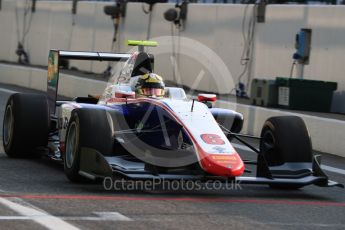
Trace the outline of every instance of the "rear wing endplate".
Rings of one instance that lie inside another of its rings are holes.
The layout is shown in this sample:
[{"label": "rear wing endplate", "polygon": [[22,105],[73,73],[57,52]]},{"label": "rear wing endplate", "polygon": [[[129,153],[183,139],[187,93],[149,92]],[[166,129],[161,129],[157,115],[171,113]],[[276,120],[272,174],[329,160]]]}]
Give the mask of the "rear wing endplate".
[{"label": "rear wing endplate", "polygon": [[58,94],[59,70],[61,60],[79,60],[102,61],[125,61],[130,58],[131,54],[122,54],[99,52],[86,52],[70,51],[54,50],[50,50],[48,58],[48,66],[47,89],[47,96],[51,114],[55,114],[57,96]]}]

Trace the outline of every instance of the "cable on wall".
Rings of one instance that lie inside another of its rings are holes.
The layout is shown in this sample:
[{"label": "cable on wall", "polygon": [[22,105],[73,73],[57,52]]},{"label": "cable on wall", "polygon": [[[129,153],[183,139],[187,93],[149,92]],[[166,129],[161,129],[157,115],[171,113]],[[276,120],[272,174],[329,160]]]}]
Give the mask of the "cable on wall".
[{"label": "cable on wall", "polygon": [[18,44],[17,46],[16,53],[18,56],[18,63],[28,65],[26,64],[30,64],[30,58],[28,53],[25,49],[25,47],[27,36],[30,31],[32,22],[33,14],[33,12],[35,12],[36,1],[31,1],[27,0],[25,1],[23,19],[23,24],[22,31],[20,31],[19,20],[19,15],[17,6],[17,4],[15,8],[16,24],[16,28]]},{"label": "cable on wall", "polygon": [[[115,53],[116,52],[115,47],[116,44],[118,39],[120,22],[121,22],[121,19],[125,17],[126,13],[127,1],[125,0],[115,0],[115,4],[114,5],[104,6],[104,14],[110,16],[113,22],[113,34],[111,48],[111,52]],[[103,73],[104,78],[105,77],[109,77],[112,73],[112,69],[111,62],[109,62],[107,68]]]},{"label": "cable on wall", "polygon": [[[180,50],[180,32],[184,30],[185,28],[185,24],[187,17],[187,13],[188,5],[189,1],[185,0],[184,0],[180,3],[179,1],[175,6],[175,8],[171,8],[166,11],[163,15],[166,21],[167,20],[171,24],[171,28],[172,50],[172,55],[173,61],[172,65],[173,75],[174,82],[175,82],[178,87],[180,83],[176,75],[177,63],[179,63],[178,59],[179,57],[178,53],[175,49]],[[176,27],[177,31],[177,47],[176,47],[175,40],[175,36],[174,31]]]},{"label": "cable on wall", "polygon": [[[241,56],[240,63],[243,67],[242,71],[238,77],[238,81],[236,85],[236,96],[241,97],[248,97],[247,90],[249,85],[250,79],[249,69],[252,62],[253,57],[253,53],[252,49],[254,40],[256,21],[256,11],[257,3],[253,7],[252,12],[249,11],[251,1],[245,2],[246,6],[245,5],[242,21],[242,26],[243,48]],[[247,74],[247,80],[244,84],[243,78]]]}]

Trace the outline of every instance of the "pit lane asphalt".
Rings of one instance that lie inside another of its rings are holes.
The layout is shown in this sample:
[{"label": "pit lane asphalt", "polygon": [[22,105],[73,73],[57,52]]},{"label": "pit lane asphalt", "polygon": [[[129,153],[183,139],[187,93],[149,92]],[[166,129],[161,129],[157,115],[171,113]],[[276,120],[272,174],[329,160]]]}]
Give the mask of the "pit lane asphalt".
[{"label": "pit lane asphalt", "polygon": [[[46,229],[48,228],[36,219],[42,218],[45,222],[45,216],[30,216],[30,213],[23,214],[11,206],[18,204],[29,209],[38,210],[58,218],[71,226],[81,229],[242,229],[345,229],[345,190],[338,188],[322,188],[315,186],[309,186],[296,191],[272,190],[266,186],[250,185],[241,185],[242,190],[226,190],[208,189],[189,191],[160,190],[156,191],[143,190],[131,191],[106,191],[101,184],[72,184],[65,177],[61,165],[44,159],[11,159],[6,157],[0,142],[0,229]],[[323,162],[330,166],[345,169],[345,159],[323,153]],[[0,91],[0,118],[2,122],[5,104],[10,92]],[[327,172],[331,179],[345,184],[345,175]],[[0,88],[5,88],[9,90],[31,92],[31,90],[8,86],[0,85]],[[56,229],[60,226],[46,220],[50,229]],[[249,152],[239,149],[239,153],[248,156]],[[10,206],[4,204],[1,199],[12,202]]]}]

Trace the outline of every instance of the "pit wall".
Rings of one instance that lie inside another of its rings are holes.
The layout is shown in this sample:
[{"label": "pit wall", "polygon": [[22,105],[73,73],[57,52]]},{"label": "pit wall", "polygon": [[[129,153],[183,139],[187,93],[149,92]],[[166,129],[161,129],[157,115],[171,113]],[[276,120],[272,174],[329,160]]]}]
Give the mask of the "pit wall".
[{"label": "pit wall", "polygon": [[[345,143],[343,139],[345,135],[345,122],[339,120],[323,118],[308,115],[292,113],[275,109],[268,109],[260,107],[237,104],[230,102],[222,101],[218,101],[216,106],[235,110],[243,114],[245,122],[242,132],[245,134],[259,135],[263,124],[266,119],[272,116],[295,115],[302,117],[306,124],[313,142],[313,148],[318,151],[330,153],[340,156],[345,157]],[[27,67],[21,67],[10,65],[0,64],[0,74],[2,83],[11,84],[43,91],[46,91],[46,86],[47,72],[42,69]],[[65,74],[60,74],[59,91],[61,95],[73,98],[77,96],[86,96],[89,94],[101,94],[106,86],[106,82],[82,78]]]},{"label": "pit wall", "polygon": [[[268,5],[266,12],[266,22],[256,24],[253,46],[253,61],[249,67],[249,74],[245,74],[242,80],[246,82],[247,78],[273,78],[277,76],[289,76],[294,50],[294,44],[295,34],[302,28],[311,28],[313,32],[310,65],[305,67],[305,79],[332,81],[338,82],[338,90],[334,96],[332,111],[345,113],[345,64],[343,55],[345,51],[345,6],[305,5]],[[202,43],[218,55],[230,72],[229,79],[222,79],[220,74],[212,68],[219,68],[218,64],[206,59],[210,55],[207,50],[200,51],[206,58],[197,61],[182,55],[178,59],[178,73],[183,84],[189,86],[193,85],[200,90],[220,92],[231,92],[243,69],[240,61],[244,43],[242,35],[242,23],[244,12],[247,11],[247,23],[254,7],[234,4],[189,4],[188,9],[188,15],[184,30],[179,32],[180,36],[186,37]],[[47,65],[48,49],[59,49],[85,51],[110,51],[113,32],[112,20],[103,13],[103,7],[113,3],[87,2],[79,2],[76,17],[71,16],[71,2],[53,1],[38,1],[32,19],[30,30],[26,37],[24,46],[29,53],[32,64],[41,65]],[[23,21],[23,10],[26,2],[22,0],[3,0],[0,16],[0,60],[17,61],[16,50],[18,41],[17,30],[17,23],[22,37]],[[143,12],[141,3],[128,3],[126,17],[121,21],[119,38],[115,48],[115,52],[127,52],[130,48],[124,45],[124,41],[128,39],[146,39],[146,34],[148,22],[148,15]],[[163,14],[173,4],[156,4],[153,10],[152,17],[151,38],[171,35],[171,24],[164,20]],[[158,48],[148,50],[160,55],[156,56],[156,71],[168,80],[173,80],[173,70],[170,59],[171,47],[163,55]],[[107,63],[72,62],[71,65],[82,70],[100,72],[105,70]],[[176,38],[175,45],[178,54],[178,47],[183,47]],[[174,28],[174,35],[179,34]],[[198,79],[200,72],[202,76]]]}]

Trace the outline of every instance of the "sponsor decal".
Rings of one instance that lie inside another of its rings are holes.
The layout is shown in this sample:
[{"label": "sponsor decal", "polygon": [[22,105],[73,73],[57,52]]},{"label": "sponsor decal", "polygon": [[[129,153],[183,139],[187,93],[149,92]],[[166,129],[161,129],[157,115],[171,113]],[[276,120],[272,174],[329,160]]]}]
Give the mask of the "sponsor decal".
[{"label": "sponsor decal", "polygon": [[218,146],[215,146],[211,149],[215,150],[216,153],[226,153],[226,151],[227,153],[226,148]]},{"label": "sponsor decal", "polygon": [[58,52],[54,51],[52,51],[49,53],[48,62],[48,85],[54,88],[57,86],[58,74],[58,67],[59,69],[58,62]]},{"label": "sponsor decal", "polygon": [[238,158],[234,155],[214,155],[210,158],[219,164],[223,165],[229,168],[231,168],[237,165],[238,163]]},{"label": "sponsor decal", "polygon": [[219,135],[215,134],[202,134],[201,137],[203,141],[207,144],[216,145],[224,145],[225,143],[225,142]]}]

